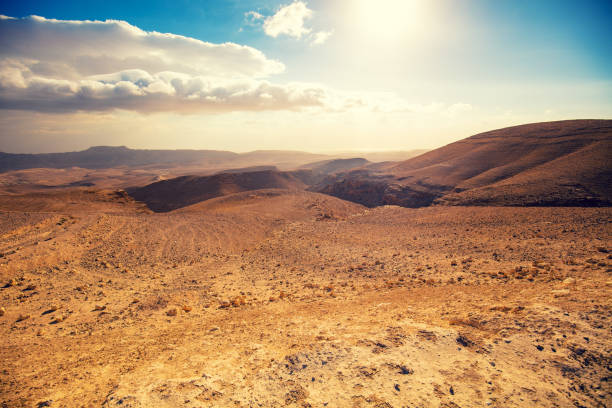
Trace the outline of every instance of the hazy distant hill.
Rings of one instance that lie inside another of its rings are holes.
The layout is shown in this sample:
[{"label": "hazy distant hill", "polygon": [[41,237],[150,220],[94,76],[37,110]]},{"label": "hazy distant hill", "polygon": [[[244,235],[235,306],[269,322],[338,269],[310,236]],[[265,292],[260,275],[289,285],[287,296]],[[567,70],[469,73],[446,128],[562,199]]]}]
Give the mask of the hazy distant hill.
[{"label": "hazy distant hill", "polygon": [[58,169],[75,167],[90,169],[105,169],[122,166],[133,168],[161,167],[180,167],[199,168],[203,170],[215,171],[248,167],[275,166],[283,170],[294,169],[304,164],[317,161],[334,159],[334,156],[297,151],[269,150],[261,150],[244,153],[236,153],[228,151],[206,150],[149,150],[131,149],[124,146],[96,146],[83,151],[60,153],[36,154],[14,154],[0,152],[0,172],[38,168],[54,168]]},{"label": "hazy distant hill", "polygon": [[120,166],[127,166],[132,167],[154,165],[171,165],[202,164],[213,165],[229,161],[238,157],[237,153],[226,151],[204,150],[140,150],[130,149],[124,146],[115,147],[107,146],[96,146],[83,151],[60,153],[38,154],[13,154],[0,152],[0,172],[33,168],[65,168],[76,167],[92,169],[110,168]]},{"label": "hazy distant hill", "polygon": [[308,164],[301,166],[301,169],[309,169],[319,173],[329,174],[341,171],[346,171],[364,166],[370,163],[369,161],[363,158],[349,158],[347,159],[336,159],[320,161]]},{"label": "hazy distant hill", "polygon": [[293,169],[307,163],[323,160],[333,159],[336,156],[298,151],[274,150],[258,150],[239,154],[239,159],[242,167],[261,165],[274,165],[282,170],[288,170]]},{"label": "hazy distant hill", "polygon": [[389,204],[417,207],[434,203],[460,205],[566,205],[590,206],[610,205],[612,201],[612,120],[573,120],[523,125],[481,133],[402,162],[380,165],[369,171],[362,170],[345,174],[321,187],[320,191],[371,206]]},{"label": "hazy distant hill", "polygon": [[397,162],[406,160],[420,155],[428,151],[427,149],[414,149],[412,150],[382,151],[376,151],[372,152],[364,151],[338,151],[333,153],[329,153],[330,155],[345,158],[361,157],[371,162],[391,162],[389,161]]}]

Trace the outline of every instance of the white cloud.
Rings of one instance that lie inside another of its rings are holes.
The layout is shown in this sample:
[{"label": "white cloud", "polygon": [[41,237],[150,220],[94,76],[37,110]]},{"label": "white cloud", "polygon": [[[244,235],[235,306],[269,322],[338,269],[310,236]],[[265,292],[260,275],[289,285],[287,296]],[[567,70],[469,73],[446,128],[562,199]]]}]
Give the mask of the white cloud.
[{"label": "white cloud", "polygon": [[109,74],[90,76],[75,80],[51,78],[34,75],[29,66],[13,61],[0,62],[0,108],[30,110],[46,112],[61,112],[81,110],[103,111],[117,108],[143,112],[162,111],[192,112],[203,111],[264,110],[288,110],[309,107],[324,106],[329,92],[321,86],[298,83],[276,85],[264,80],[248,78],[212,78],[168,71],[151,74],[144,70],[136,69],[121,71]]},{"label": "white cloud", "polygon": [[[144,31],[123,21],[65,21],[33,16],[19,19],[0,17],[0,109],[24,110],[44,112],[107,111],[118,109],[142,112],[174,112],[185,113],[276,110],[310,110],[314,112],[364,112],[393,113],[412,112],[429,108],[410,104],[393,94],[353,93],[335,91],[322,85],[296,82],[280,84],[273,83],[266,78],[285,69],[282,63],[269,59],[257,49],[230,43],[214,44],[178,35]],[[447,109],[453,114],[465,110],[467,106],[459,104],[454,106],[434,109]],[[317,38],[317,33],[314,40],[322,41],[329,33]]]},{"label": "white cloud", "polygon": [[267,17],[256,11],[250,11],[245,14],[245,25],[254,27],[261,26],[267,36],[276,38],[281,35],[284,35],[298,39],[305,37],[311,45],[320,45],[325,43],[333,33],[333,30],[325,31],[323,30],[314,32],[311,27],[306,26],[306,21],[312,18],[314,13],[308,6],[306,2],[297,0],[288,5],[281,6],[275,14]]},{"label": "white cloud", "polygon": [[146,32],[124,21],[111,20],[101,21],[78,21],[47,19],[35,15],[20,19],[0,19],[0,57],[24,58],[37,60],[41,63],[36,69],[46,71],[60,70],[65,73],[66,69],[70,69],[73,76],[98,74],[129,69],[136,67],[152,72],[169,70],[197,75],[219,75],[237,77],[263,77],[282,72],[285,68],[282,63],[269,59],[257,49],[232,43],[214,44],[183,36],[168,33]]},{"label": "white cloud", "polygon": [[259,20],[264,20],[264,16],[261,14],[255,11],[249,11],[244,14],[246,24],[250,26],[254,26],[259,24]]},{"label": "white cloud", "polygon": [[308,84],[273,84],[264,78],[284,70],[283,63],[269,59],[257,49],[232,43],[214,44],[183,36],[144,31],[123,21],[68,21],[32,16],[20,19],[0,17],[0,108],[42,111],[107,110],[118,108],[141,111],[179,111],[282,110],[325,105],[328,90],[321,86]]},{"label": "white cloud", "polygon": [[320,31],[313,34],[311,41],[311,45],[320,45],[325,43],[333,33],[333,30],[329,31]]},{"label": "white cloud", "polygon": [[301,1],[296,1],[291,4],[282,7],[273,15],[266,18],[263,24],[264,32],[268,35],[275,38],[282,34],[296,38],[301,38],[302,36],[311,32],[310,28],[305,27],[305,21],[311,18],[313,13],[307,6],[305,2]]}]

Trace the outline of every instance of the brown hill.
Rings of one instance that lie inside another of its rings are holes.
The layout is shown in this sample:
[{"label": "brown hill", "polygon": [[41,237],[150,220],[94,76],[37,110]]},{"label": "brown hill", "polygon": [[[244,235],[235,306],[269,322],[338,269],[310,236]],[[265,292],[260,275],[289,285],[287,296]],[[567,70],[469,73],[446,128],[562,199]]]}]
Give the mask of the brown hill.
[{"label": "brown hill", "polygon": [[90,169],[103,169],[121,166],[135,167],[152,166],[170,166],[190,164],[205,165],[210,167],[234,160],[240,156],[236,153],[226,151],[204,150],[143,150],[131,149],[124,146],[96,146],[83,151],[59,153],[37,154],[15,154],[0,152],[0,172],[36,168],[65,168],[78,167]]},{"label": "brown hill", "polygon": [[236,153],[228,151],[206,150],[153,150],[133,149],[123,146],[96,146],[82,151],[38,154],[17,154],[0,152],[0,173],[11,171],[38,168],[65,169],[76,167],[87,169],[107,169],[121,167],[130,169],[179,168],[186,168],[204,170],[211,172],[234,168],[261,166],[277,166],[285,171],[310,162],[336,158],[336,156],[297,151],[263,150],[244,153]]},{"label": "brown hill", "polygon": [[572,120],[521,125],[478,134],[400,163],[390,163],[372,170],[349,173],[320,189],[324,192],[368,205],[397,204],[409,207],[417,207],[434,203],[460,205],[512,205],[591,206],[610,205],[612,201],[612,191],[610,187],[612,177],[612,120]]},{"label": "brown hill", "polygon": [[191,213],[198,212],[222,214],[239,214],[243,216],[251,215],[255,218],[268,217],[272,219],[282,219],[290,221],[321,220],[319,221],[345,219],[351,215],[362,212],[365,208],[358,204],[339,199],[328,195],[301,190],[273,189],[260,189],[236,193],[210,199],[176,210],[175,213]]},{"label": "brown hill", "polygon": [[140,188],[128,189],[129,194],[136,200],[146,203],[149,208],[157,212],[167,212],[213,198],[240,192],[254,190],[274,188],[293,190],[305,189],[306,185],[300,180],[289,173],[270,170],[236,173],[225,173],[208,176],[184,176],[168,180],[160,181]]},{"label": "brown hill", "polygon": [[347,158],[345,159],[339,159],[325,160],[307,164],[300,167],[302,169],[309,169],[313,171],[318,173],[329,174],[338,172],[351,170],[353,169],[362,167],[369,164],[370,162],[363,158]]}]

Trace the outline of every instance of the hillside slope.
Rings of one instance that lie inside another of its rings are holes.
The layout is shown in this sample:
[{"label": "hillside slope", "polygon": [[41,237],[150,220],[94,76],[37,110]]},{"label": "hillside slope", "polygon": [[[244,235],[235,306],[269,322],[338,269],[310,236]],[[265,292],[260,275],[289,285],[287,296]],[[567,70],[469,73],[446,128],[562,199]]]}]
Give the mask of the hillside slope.
[{"label": "hillside slope", "polygon": [[312,163],[307,164],[300,167],[302,169],[309,169],[315,172],[325,174],[329,174],[337,172],[350,170],[364,166],[370,163],[369,161],[363,158],[347,158],[345,159],[337,159],[320,161]]},{"label": "hillside slope", "polygon": [[301,181],[289,173],[270,170],[236,173],[225,173],[208,176],[185,176],[153,183],[144,187],[128,190],[129,194],[136,200],[146,203],[151,210],[158,212],[167,212],[213,198],[240,192],[270,188],[294,190],[303,189],[307,186]]},{"label": "hillside slope", "polygon": [[496,130],[475,135],[400,163],[391,163],[368,172],[361,171],[345,174],[323,187],[320,191],[368,205],[397,204],[409,207],[417,207],[434,203],[458,205],[562,205],[593,206],[610,205],[612,201],[612,192],[610,188],[612,147],[612,120],[573,120],[530,124]]}]

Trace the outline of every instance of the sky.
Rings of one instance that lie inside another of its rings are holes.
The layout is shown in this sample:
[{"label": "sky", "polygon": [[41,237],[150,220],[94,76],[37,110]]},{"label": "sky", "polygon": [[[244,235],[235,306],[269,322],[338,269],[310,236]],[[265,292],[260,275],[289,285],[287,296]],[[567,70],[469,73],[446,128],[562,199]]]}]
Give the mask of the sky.
[{"label": "sky", "polygon": [[74,151],[97,145],[125,145],[132,148],[165,149],[215,149],[241,152],[262,149],[297,150],[320,152],[355,150],[372,151],[426,149],[439,147],[479,132],[525,123],[580,118],[612,118],[612,1],[525,0],[274,0],[40,1],[0,2],[0,151],[15,153]]}]

